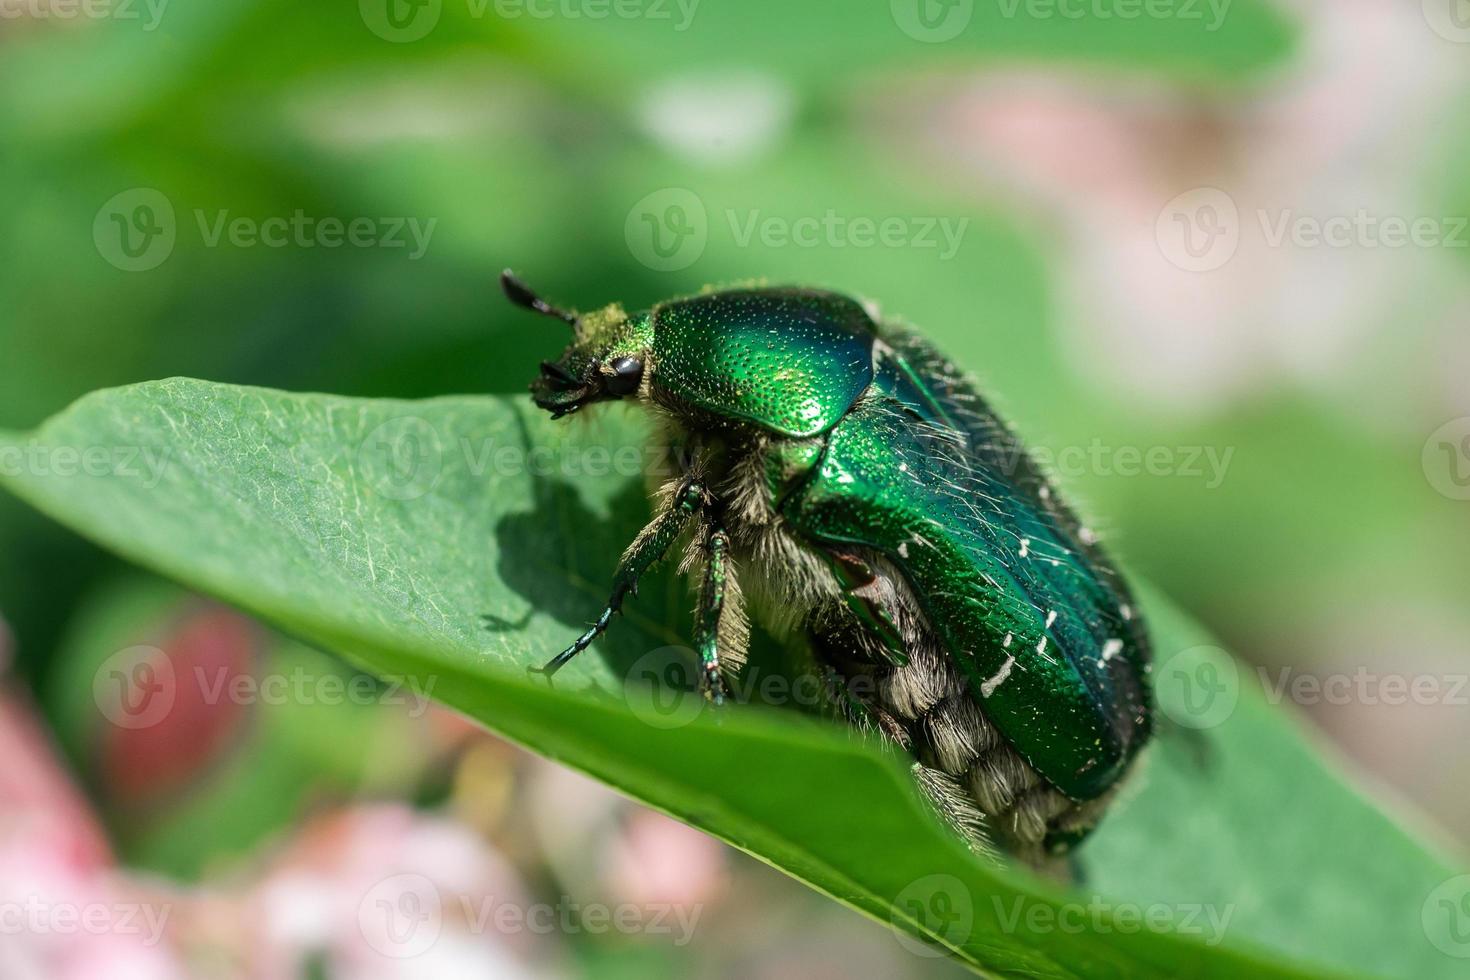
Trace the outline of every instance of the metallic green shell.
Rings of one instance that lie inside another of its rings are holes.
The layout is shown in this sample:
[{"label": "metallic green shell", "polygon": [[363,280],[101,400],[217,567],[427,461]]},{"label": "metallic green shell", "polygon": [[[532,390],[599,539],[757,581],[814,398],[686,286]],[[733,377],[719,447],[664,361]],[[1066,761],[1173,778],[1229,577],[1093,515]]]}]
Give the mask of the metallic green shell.
[{"label": "metallic green shell", "polygon": [[902,571],[928,619],[969,681],[972,693],[997,728],[1043,777],[1072,799],[1095,799],[1117,780],[1148,736],[1147,640],[1123,582],[1016,442],[963,377],[916,335],[885,327],[873,390],[828,434],[826,452],[808,480],[785,499],[781,510],[798,532],[819,543],[864,546],[881,553]]},{"label": "metallic green shell", "polygon": [[818,435],[836,424],[872,382],[873,324],[859,303],[837,294],[795,289],[750,289],[711,293],[663,304],[653,310],[653,386],[658,396],[708,412],[714,419],[735,418],[762,426],[780,435],[799,438]]}]

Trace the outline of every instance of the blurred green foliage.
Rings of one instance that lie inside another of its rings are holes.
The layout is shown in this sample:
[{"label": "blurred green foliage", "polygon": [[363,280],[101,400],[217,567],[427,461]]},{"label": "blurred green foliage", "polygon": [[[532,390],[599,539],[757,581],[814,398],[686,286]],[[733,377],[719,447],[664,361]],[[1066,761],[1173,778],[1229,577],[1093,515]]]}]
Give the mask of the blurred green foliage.
[{"label": "blurred green foliage", "polygon": [[[495,270],[512,264],[564,301],[590,306],[617,299],[634,306],[714,282],[754,276],[821,283],[870,295],[984,356],[971,359],[1012,394],[1053,390],[1037,417],[1066,418],[1073,404],[1046,349],[1044,260],[1002,212],[930,183],[922,161],[906,159],[861,123],[871,88],[902,74],[1032,57],[1210,85],[1264,68],[1288,51],[1290,28],[1260,0],[1240,0],[1218,31],[1199,21],[1004,17],[986,3],[954,41],[927,45],[906,34],[884,4],[699,3],[688,22],[670,5],[670,19],[504,18],[486,4],[431,3],[432,30],[406,44],[374,34],[374,3],[322,7],[275,0],[173,0],[153,25],[150,8],[135,6],[136,19],[6,21],[0,44],[0,184],[20,191],[0,198],[11,245],[0,285],[0,344],[8,370],[0,395],[0,425],[28,427],[92,389],[174,374],[354,394],[419,396],[452,391],[514,391],[558,341],[509,316],[492,289]],[[651,272],[630,255],[621,230],[631,204],[662,186],[694,187],[715,215],[723,206],[780,213],[947,214],[972,220],[960,260],[943,265],[915,249],[848,250],[739,248],[725,235],[694,266],[675,275]],[[639,129],[637,107],[661,79],[766,71],[795,99],[795,119],[778,152],[731,168],[689,161]],[[100,566],[99,559],[0,502],[9,561],[0,566],[0,603],[17,628],[26,665],[50,655],[67,612]],[[419,262],[392,250],[208,247],[193,212],[262,218],[300,211],[313,216],[414,216],[437,222],[431,248]],[[178,218],[178,241],[168,261],[148,273],[123,272],[102,259],[91,237],[96,212],[117,192],[152,187],[170,199]]]}]

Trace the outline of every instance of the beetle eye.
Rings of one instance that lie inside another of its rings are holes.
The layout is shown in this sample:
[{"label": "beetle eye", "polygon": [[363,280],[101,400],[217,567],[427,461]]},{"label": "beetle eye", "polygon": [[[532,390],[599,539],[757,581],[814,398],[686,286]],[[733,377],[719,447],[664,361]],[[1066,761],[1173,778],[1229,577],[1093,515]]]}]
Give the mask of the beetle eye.
[{"label": "beetle eye", "polygon": [[643,361],[633,357],[620,357],[610,363],[612,374],[605,377],[605,388],[611,395],[624,396],[634,393],[640,385],[643,371]]}]

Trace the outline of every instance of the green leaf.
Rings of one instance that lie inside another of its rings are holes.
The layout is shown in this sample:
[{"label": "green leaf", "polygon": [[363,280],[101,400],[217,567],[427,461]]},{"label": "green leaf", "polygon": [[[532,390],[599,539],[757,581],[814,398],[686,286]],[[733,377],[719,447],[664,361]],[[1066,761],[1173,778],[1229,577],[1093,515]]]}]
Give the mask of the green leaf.
[{"label": "green leaf", "polygon": [[[713,715],[696,699],[672,699],[672,712],[659,710],[636,679],[686,636],[683,588],[669,575],[650,585],[608,637],[558,676],[554,689],[525,675],[567,641],[604,599],[616,555],[648,515],[637,477],[666,464],[634,419],[613,409],[583,425],[551,424],[517,400],[459,397],[420,402],[368,401],[172,380],[93,394],[28,436],[0,434],[0,480],[41,511],[141,564],[223,598],[381,675],[406,676],[495,731],[707,831],[912,937],[927,937],[973,968],[1003,975],[1055,977],[1451,976],[1461,964],[1444,953],[1430,894],[1455,871],[1343,782],[1247,682],[1234,686],[1235,708],[1194,739],[1170,734],[1150,753],[1132,790],[1083,853],[1085,885],[1066,893],[1018,871],[978,862],[927,814],[901,762],[876,746],[791,711],[739,705]],[[1152,596],[1147,603],[1161,656],[1159,695],[1171,717],[1185,711],[1170,679],[1171,655],[1210,642],[1163,601]]]}]

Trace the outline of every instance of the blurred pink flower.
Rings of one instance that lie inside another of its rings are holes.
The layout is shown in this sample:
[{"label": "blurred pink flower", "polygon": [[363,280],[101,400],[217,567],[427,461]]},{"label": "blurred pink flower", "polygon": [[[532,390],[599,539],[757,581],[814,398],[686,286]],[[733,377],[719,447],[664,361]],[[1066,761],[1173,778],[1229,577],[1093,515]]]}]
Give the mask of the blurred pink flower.
[{"label": "blurred pink flower", "polygon": [[644,907],[675,906],[690,908],[711,902],[723,892],[727,875],[723,844],[704,833],[654,811],[636,808],[628,815],[622,835],[609,843],[605,859],[606,884],[616,901]]},{"label": "blurred pink flower", "polygon": [[88,980],[100,976],[130,980],[171,980],[187,975],[172,942],[170,923],[178,903],[173,897],[115,873],[105,836],[86,802],[65,773],[40,722],[23,694],[8,688],[0,691],[0,796],[0,960],[0,975],[9,980]]},{"label": "blurred pink flower", "polygon": [[506,934],[497,929],[496,909],[504,905],[523,910],[531,901],[514,868],[463,825],[395,803],[349,809],[311,822],[286,847],[251,895],[245,921],[257,923],[259,945],[254,974],[263,977],[293,976],[314,956],[328,960],[332,975],[371,980],[404,977],[528,977],[534,975],[529,962],[538,937],[523,931]]},{"label": "blurred pink flower", "polygon": [[[956,94],[952,83],[934,91],[924,133],[936,159],[971,180],[978,171],[996,193],[1024,195],[1061,231],[1064,350],[1079,372],[1141,402],[1180,411],[1206,412],[1261,389],[1289,385],[1310,387],[1356,418],[1383,413],[1363,404],[1364,377],[1419,400],[1397,412],[1409,428],[1442,416],[1463,394],[1458,384],[1426,389],[1422,383],[1463,330],[1456,313],[1470,300],[1459,255],[1448,246],[1394,247],[1374,231],[1331,246],[1280,234],[1284,227],[1356,218],[1435,221],[1448,241],[1456,218],[1427,191],[1458,156],[1451,140],[1463,138],[1460,97],[1470,83],[1470,60],[1428,26],[1419,4],[1384,0],[1292,0],[1301,31],[1299,49],[1279,71],[1253,87],[1189,90],[1138,79],[1049,72],[987,73]],[[1183,220],[1197,243],[1219,242],[1219,251],[1203,258],[1176,253]]]},{"label": "blurred pink flower", "polygon": [[222,690],[255,672],[261,638],[258,627],[249,618],[224,606],[184,603],[176,621],[169,622],[157,645],[170,664],[172,702],[167,712],[151,725],[132,727],[103,723],[97,729],[100,780],[110,800],[126,806],[146,806],[196,783],[236,747],[250,714],[249,708],[228,697],[208,697],[208,686],[190,679],[207,676]]}]

